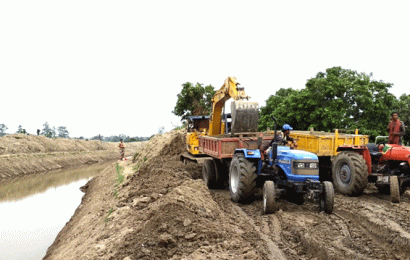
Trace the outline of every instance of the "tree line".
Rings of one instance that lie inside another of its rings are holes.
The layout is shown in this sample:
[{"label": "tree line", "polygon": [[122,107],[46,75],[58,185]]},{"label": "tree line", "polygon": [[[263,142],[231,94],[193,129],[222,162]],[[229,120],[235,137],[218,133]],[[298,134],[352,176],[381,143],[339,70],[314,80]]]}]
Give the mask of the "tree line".
[{"label": "tree line", "polygon": [[[127,135],[119,134],[121,135],[103,136],[99,134],[90,138],[86,138],[82,136],[80,137],[75,137],[72,139],[87,140],[98,140],[106,142],[118,142],[122,139],[125,142],[134,142],[145,141],[151,139],[154,135],[147,137],[138,137],[140,136],[131,137]],[[63,126],[55,127],[56,126],[51,127],[48,122],[45,122],[42,129],[37,129],[37,135],[42,135],[51,138],[70,138],[69,133],[67,127]],[[0,137],[1,137],[7,134],[6,132],[8,128],[5,124],[0,124]],[[20,124],[16,133],[19,134],[29,134]]]},{"label": "tree line", "polygon": [[[336,128],[345,131],[359,129],[359,133],[369,135],[371,140],[380,135],[387,135],[387,127],[392,112],[397,112],[406,126],[410,126],[410,95],[403,94],[398,98],[389,91],[393,84],[374,80],[372,74],[360,73],[356,71],[339,67],[332,67],[323,72],[318,72],[315,77],[308,80],[304,88],[300,89],[286,88],[280,88],[275,94],[271,94],[266,101],[266,105],[260,108],[258,126],[260,131],[274,128],[273,115],[278,121],[279,127],[286,123],[298,130],[309,130],[313,128],[317,131],[333,132]],[[183,119],[189,115],[209,114],[211,110],[212,98],[215,89],[210,85],[205,88],[202,84],[194,85],[188,82],[182,85],[183,89],[178,96],[178,100],[174,109],[173,113]],[[406,127],[406,132],[404,139],[407,143],[410,139],[410,127]]]},{"label": "tree line", "polygon": [[[42,135],[51,138],[57,138],[55,137],[64,138],[69,138],[69,133],[66,127],[64,126],[59,126],[56,130],[56,126],[50,127],[50,125],[46,121],[43,125],[43,126],[42,130],[38,129],[37,130],[37,135]],[[0,124],[0,137],[6,135],[6,130],[9,128],[4,124]],[[26,130],[22,125],[19,125],[16,134],[29,134]]]}]

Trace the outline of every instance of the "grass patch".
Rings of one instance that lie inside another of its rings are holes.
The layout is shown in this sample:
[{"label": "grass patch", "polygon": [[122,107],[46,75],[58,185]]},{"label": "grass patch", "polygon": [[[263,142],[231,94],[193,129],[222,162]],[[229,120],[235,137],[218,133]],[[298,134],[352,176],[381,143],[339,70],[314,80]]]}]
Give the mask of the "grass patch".
[{"label": "grass patch", "polygon": [[116,164],[116,168],[117,178],[118,185],[122,183],[124,179],[124,177],[123,173],[124,167],[120,166],[117,162]]},{"label": "grass patch", "polygon": [[145,162],[149,159],[147,157],[144,157],[143,161]]},{"label": "grass patch", "polygon": [[133,167],[133,171],[135,171],[135,172],[139,170],[140,169],[140,165],[138,164]]},{"label": "grass patch", "polygon": [[109,220],[108,218],[110,215],[111,214],[114,212],[113,208],[110,208],[109,212],[108,210],[108,215],[106,216],[105,220],[106,224]]}]

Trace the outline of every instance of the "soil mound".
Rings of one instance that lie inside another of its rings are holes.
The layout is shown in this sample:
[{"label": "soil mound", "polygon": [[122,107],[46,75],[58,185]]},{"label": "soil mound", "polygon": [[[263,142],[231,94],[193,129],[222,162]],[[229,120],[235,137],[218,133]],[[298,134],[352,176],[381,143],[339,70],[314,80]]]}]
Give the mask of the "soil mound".
[{"label": "soil mound", "polygon": [[[18,176],[41,172],[85,164],[90,164],[117,159],[119,154],[118,143],[110,143],[93,140],[89,141],[64,138],[48,138],[44,136],[36,136],[30,135],[16,134],[14,135],[8,135],[0,138],[0,181]],[[130,155],[134,153],[142,143],[126,143],[126,155]]]},{"label": "soil mound", "polygon": [[83,140],[64,138],[50,138],[43,136],[39,136],[19,134],[10,135],[4,136],[0,138],[0,155],[9,154],[36,153],[61,152],[83,151],[96,150],[104,150],[116,148],[118,144],[112,143],[103,142],[95,140],[88,140],[90,141]]},{"label": "soil mound", "polygon": [[[196,164],[185,165],[179,161],[179,154],[185,150],[185,131],[174,131],[169,133],[155,137],[141,149],[133,162],[120,162],[126,179],[120,184],[113,182],[114,176],[99,176],[89,183],[86,196],[76,213],[67,225],[60,233],[55,242],[49,250],[45,259],[74,259],[78,257],[85,259],[221,259],[263,259],[250,243],[244,237],[244,231],[221,210],[219,205],[214,201],[208,189],[201,179],[197,179],[200,175],[201,168]],[[99,194],[106,193],[99,200],[104,202],[99,203],[88,196],[91,190],[100,190]],[[105,183],[104,178],[111,178],[111,184],[109,188],[101,186],[97,183]],[[98,204],[104,207],[104,214],[96,208]],[[87,218],[78,218],[87,212]],[[99,235],[84,235],[95,232]],[[255,243],[261,240],[255,237]]]}]

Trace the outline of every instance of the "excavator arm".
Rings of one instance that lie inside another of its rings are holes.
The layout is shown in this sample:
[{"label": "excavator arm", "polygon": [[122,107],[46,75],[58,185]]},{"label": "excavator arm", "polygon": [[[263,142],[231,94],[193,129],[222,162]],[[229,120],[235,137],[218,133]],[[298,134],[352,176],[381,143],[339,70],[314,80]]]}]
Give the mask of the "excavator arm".
[{"label": "excavator arm", "polygon": [[[249,100],[250,97],[245,93],[244,88],[241,88],[235,77],[229,77],[225,80],[224,84],[215,94],[212,101],[213,105],[212,112],[209,124],[209,130],[208,135],[213,136],[217,135],[222,134],[221,120],[222,110],[224,106],[226,101],[231,98],[237,101],[245,100]],[[242,131],[246,131],[246,129],[252,131],[257,131],[252,127],[246,126],[250,123],[254,125],[255,123],[255,114],[256,116],[256,123],[257,125],[258,104],[255,102],[236,102],[232,104],[232,118],[233,122],[232,126],[236,125],[236,126],[240,125],[239,129]],[[250,119],[250,122],[245,122],[245,119]],[[239,124],[239,121],[242,121],[246,124]],[[237,116],[239,120],[234,120]]]}]

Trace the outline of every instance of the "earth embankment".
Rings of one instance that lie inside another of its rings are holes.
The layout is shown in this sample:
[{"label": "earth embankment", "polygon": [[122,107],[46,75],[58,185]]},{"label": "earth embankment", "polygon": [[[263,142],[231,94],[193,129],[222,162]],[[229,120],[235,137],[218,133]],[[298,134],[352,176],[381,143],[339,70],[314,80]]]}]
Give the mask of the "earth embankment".
[{"label": "earth embankment", "polygon": [[[119,155],[118,143],[110,143],[93,140],[88,141],[82,140],[63,138],[49,138],[42,136],[25,135],[21,134],[9,135],[0,138],[0,181],[5,179],[34,173],[41,172],[85,164],[89,164],[117,159]],[[126,144],[126,148],[127,155],[134,154],[136,147],[141,144],[136,143]]]}]

